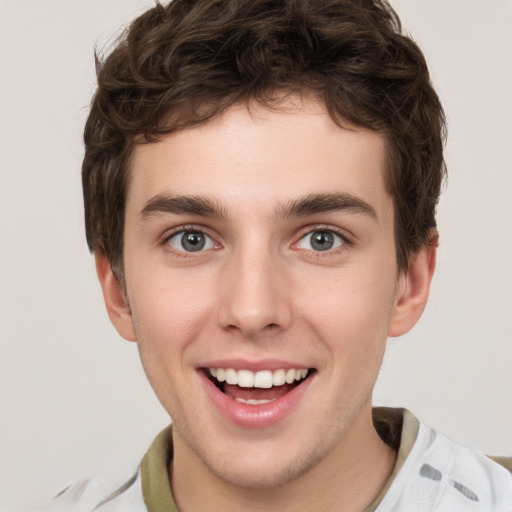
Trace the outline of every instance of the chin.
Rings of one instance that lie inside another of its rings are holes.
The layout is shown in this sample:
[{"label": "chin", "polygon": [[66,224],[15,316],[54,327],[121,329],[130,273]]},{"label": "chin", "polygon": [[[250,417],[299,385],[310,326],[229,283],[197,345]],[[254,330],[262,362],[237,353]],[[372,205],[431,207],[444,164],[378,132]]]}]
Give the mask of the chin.
[{"label": "chin", "polygon": [[267,490],[283,486],[300,478],[314,468],[326,457],[330,450],[329,446],[314,446],[307,452],[300,453],[290,456],[287,447],[283,446],[282,452],[277,454],[275,450],[269,450],[268,457],[249,455],[243,456],[233,455],[230,462],[225,456],[220,460],[211,461],[203,459],[203,463],[207,466],[208,470],[220,479],[232,485],[243,488],[257,490]]}]

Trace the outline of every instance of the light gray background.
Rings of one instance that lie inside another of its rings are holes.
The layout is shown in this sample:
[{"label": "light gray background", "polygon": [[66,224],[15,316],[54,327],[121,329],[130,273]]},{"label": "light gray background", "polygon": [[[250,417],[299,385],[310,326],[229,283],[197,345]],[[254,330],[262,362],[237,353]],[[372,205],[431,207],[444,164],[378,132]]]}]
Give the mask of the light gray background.
[{"label": "light gray background", "polygon": [[[0,400],[0,507],[1,511],[33,510],[77,476],[139,458],[167,419],[143,376],[135,345],[122,341],[109,323],[84,238],[79,170],[82,156],[81,133],[94,83],[92,44],[106,45],[119,28],[152,3],[147,0],[0,0],[0,222],[0,333],[1,337]],[[441,247],[429,305],[423,319],[411,334],[391,342],[376,392],[376,403],[407,406],[428,424],[457,439],[488,453],[512,454],[512,206],[512,100],[512,3],[508,0],[396,0],[392,3],[426,54],[451,127],[446,156],[451,178],[439,211]]]}]

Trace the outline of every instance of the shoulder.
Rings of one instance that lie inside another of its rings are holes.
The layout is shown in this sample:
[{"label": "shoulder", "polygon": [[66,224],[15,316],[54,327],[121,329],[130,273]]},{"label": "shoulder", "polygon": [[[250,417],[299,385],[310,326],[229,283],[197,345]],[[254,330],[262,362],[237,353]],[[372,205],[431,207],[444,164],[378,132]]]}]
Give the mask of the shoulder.
[{"label": "shoulder", "polygon": [[114,512],[118,511],[127,512],[147,512],[142,495],[141,476],[140,466],[138,467],[116,469],[99,475],[81,479],[70,484],[56,496],[44,512],[93,512]]},{"label": "shoulder", "polygon": [[489,456],[490,459],[496,462],[505,468],[511,473],[512,473],[512,457],[491,456]]},{"label": "shoulder", "polygon": [[[512,508],[512,473],[502,465],[476,451],[452,441],[442,434],[420,424],[415,443],[400,473],[400,504],[398,509],[415,512],[435,510],[441,512],[453,512],[471,510],[485,512],[510,512]],[[501,463],[507,459],[500,459]]]},{"label": "shoulder", "polygon": [[446,475],[454,478],[459,477],[468,481],[477,482],[485,481],[490,484],[494,483],[494,490],[503,489],[512,493],[511,459],[504,457],[489,457],[477,451],[462,445],[448,438],[442,434],[421,424],[419,439],[421,448],[420,453],[425,463],[430,462],[445,471]]}]

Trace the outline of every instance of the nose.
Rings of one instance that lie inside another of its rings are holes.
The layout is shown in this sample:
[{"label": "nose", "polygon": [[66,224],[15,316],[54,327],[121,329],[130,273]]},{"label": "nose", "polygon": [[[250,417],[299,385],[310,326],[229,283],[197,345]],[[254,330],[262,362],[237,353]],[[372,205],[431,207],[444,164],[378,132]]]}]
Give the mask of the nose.
[{"label": "nose", "polygon": [[292,315],[285,269],[267,252],[245,250],[237,253],[226,265],[224,271],[220,277],[220,302],[218,310],[218,320],[222,328],[242,335],[246,338],[254,340],[260,336],[274,334],[286,329],[290,324]]}]

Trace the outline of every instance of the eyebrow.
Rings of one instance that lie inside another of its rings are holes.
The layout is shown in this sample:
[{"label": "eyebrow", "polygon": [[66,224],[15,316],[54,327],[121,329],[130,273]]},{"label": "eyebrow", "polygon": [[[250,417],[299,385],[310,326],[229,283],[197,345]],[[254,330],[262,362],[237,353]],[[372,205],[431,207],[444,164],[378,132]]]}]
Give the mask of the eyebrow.
[{"label": "eyebrow", "polygon": [[[276,209],[276,217],[285,219],[304,217],[321,213],[345,211],[351,213],[361,213],[377,220],[376,210],[369,204],[363,200],[348,193],[338,192],[334,193],[325,193],[311,194],[304,197],[288,201]],[[178,196],[166,194],[160,194],[150,199],[142,210],[140,215],[145,220],[163,213],[193,215],[216,218],[226,220],[229,216],[226,209],[215,201],[207,197],[188,195]]]},{"label": "eyebrow", "polygon": [[151,198],[141,212],[141,218],[146,219],[162,213],[179,214],[189,214],[206,217],[214,217],[224,219],[228,217],[227,213],[223,207],[210,199],[205,197],[189,195],[177,196],[165,194],[161,194]]},{"label": "eyebrow", "polygon": [[302,217],[322,213],[345,211],[352,213],[361,213],[370,217],[377,221],[377,215],[376,211],[370,204],[359,198],[350,194],[341,192],[334,193],[329,193],[311,194],[299,199],[289,201],[279,208],[278,212],[278,216],[283,218]]}]

